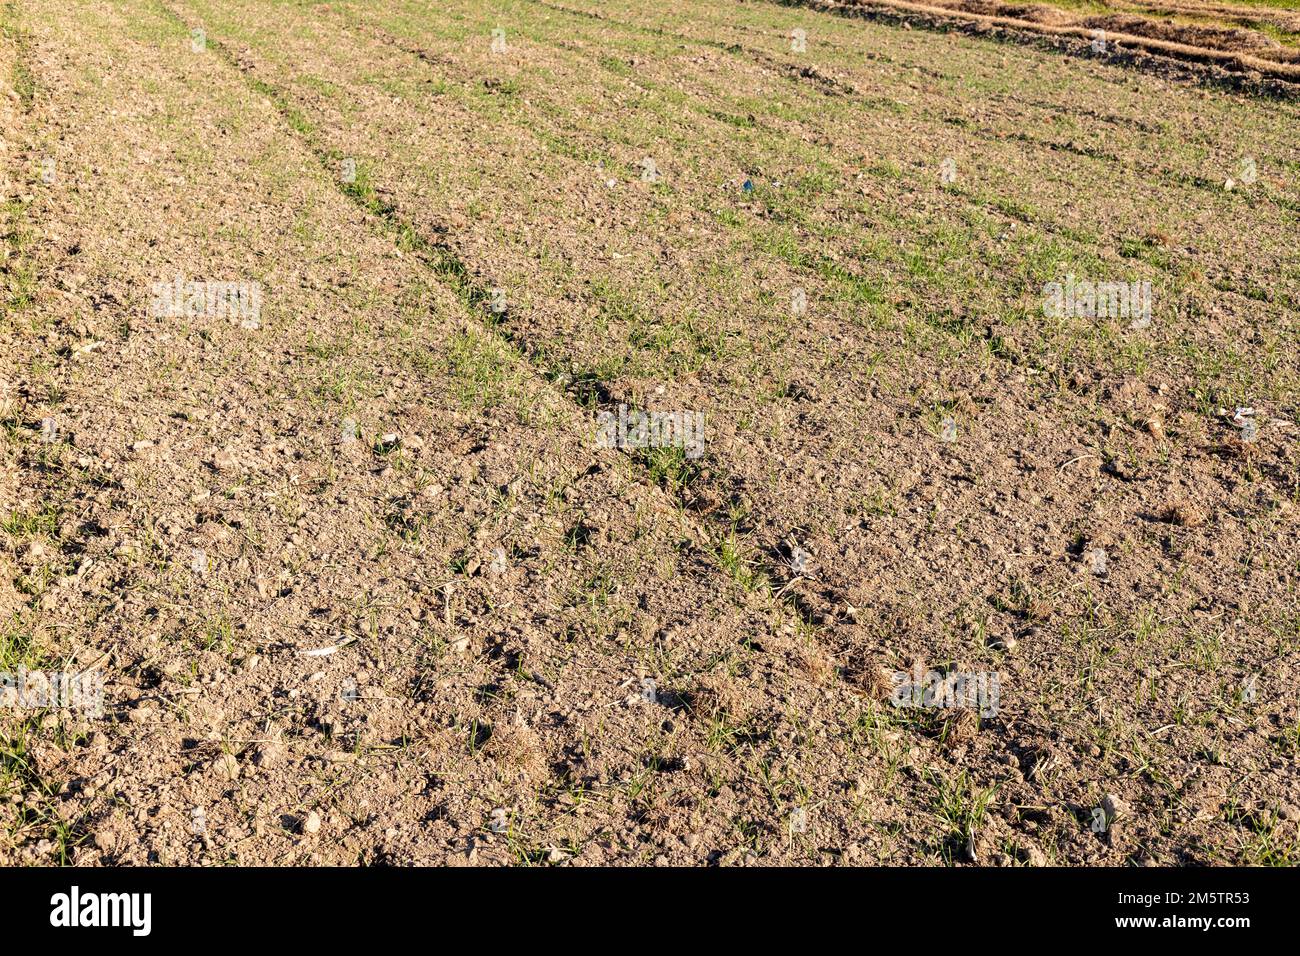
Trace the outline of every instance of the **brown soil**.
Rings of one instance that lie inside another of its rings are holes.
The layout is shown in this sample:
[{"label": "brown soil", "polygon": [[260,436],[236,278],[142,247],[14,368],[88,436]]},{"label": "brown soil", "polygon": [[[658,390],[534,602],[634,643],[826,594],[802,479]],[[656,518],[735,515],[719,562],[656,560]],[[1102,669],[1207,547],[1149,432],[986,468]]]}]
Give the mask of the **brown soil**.
[{"label": "brown soil", "polygon": [[[0,859],[34,863],[763,864],[1289,863],[1300,853],[1297,550],[1299,494],[1295,106],[1171,83],[1101,62],[758,3],[442,3],[281,5],[249,0],[59,4],[27,0],[5,8],[3,134],[7,155],[2,455],[4,665],[104,672],[106,717],[61,710],[4,715]],[[707,414],[704,458],[600,448],[593,414],[623,405]],[[1068,272],[1153,282],[1154,323],[1043,316],[1042,282]],[[258,323],[150,313],[151,284],[174,277],[260,283],[267,303]],[[891,704],[897,672],[996,675],[996,712]],[[1231,411],[1250,405],[1260,434],[1244,442]],[[1126,808],[1103,832],[1092,827],[1102,804]]]}]

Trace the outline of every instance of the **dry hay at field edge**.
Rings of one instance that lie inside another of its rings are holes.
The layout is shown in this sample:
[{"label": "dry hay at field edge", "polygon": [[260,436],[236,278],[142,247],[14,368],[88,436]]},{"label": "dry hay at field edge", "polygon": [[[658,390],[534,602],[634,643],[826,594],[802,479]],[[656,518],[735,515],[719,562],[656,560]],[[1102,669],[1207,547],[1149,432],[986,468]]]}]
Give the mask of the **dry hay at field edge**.
[{"label": "dry hay at field edge", "polygon": [[1208,3],[1197,0],[1134,0],[1133,5],[1155,13],[1209,18],[1251,26],[1258,24],[1267,24],[1285,32],[1300,33],[1300,11],[1271,7],[1249,7]]},{"label": "dry hay at field edge", "polygon": [[1175,24],[1131,14],[1111,14],[1091,17],[1079,16],[1045,4],[1017,5],[1000,3],[995,0],[940,0],[935,4],[912,3],[905,0],[798,0],[798,5],[834,12],[891,12],[972,24],[983,30],[996,27],[1053,37],[1094,39],[1097,30],[1104,30],[1108,45],[1239,72],[1252,72],[1267,77],[1300,83],[1300,54],[1253,30],[1216,28]]}]

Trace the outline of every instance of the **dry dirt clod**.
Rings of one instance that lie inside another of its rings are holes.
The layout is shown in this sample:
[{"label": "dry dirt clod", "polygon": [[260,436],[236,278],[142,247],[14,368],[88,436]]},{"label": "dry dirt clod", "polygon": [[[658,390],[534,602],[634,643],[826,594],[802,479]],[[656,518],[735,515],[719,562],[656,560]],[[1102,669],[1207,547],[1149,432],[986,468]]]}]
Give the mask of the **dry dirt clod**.
[{"label": "dry dirt clod", "polygon": [[1203,511],[1190,501],[1183,499],[1173,501],[1166,505],[1162,516],[1166,522],[1182,527],[1195,528],[1204,524],[1206,519]]},{"label": "dry dirt clod", "polygon": [[970,743],[979,733],[979,718],[976,712],[967,708],[956,708],[946,722],[943,738],[945,747],[950,750],[955,750]]},{"label": "dry dirt clod", "polygon": [[260,745],[253,755],[253,763],[260,768],[268,770],[277,768],[285,762],[286,754],[285,748],[276,741]]},{"label": "dry dirt clod", "polygon": [[233,471],[239,466],[235,456],[231,451],[223,449],[215,453],[211,459],[211,464],[218,472],[229,472]]},{"label": "dry dirt clod", "polygon": [[1101,802],[1101,808],[1109,821],[1114,821],[1119,819],[1128,813],[1129,809],[1128,804],[1115,794],[1107,794]]}]

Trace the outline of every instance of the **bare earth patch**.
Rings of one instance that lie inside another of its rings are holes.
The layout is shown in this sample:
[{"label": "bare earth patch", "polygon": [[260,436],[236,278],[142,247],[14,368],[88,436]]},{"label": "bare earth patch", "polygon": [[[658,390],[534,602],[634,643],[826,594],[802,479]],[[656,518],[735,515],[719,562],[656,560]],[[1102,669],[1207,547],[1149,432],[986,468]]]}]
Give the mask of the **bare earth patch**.
[{"label": "bare earth patch", "polygon": [[[0,123],[5,155],[0,390],[0,672],[69,673],[103,686],[103,713],[56,704],[0,709],[0,862],[49,864],[1293,864],[1300,856],[1300,667],[1299,147],[1297,104],[1127,69],[1117,62],[771,3],[502,0],[357,2],[15,0],[2,8]],[[1153,37],[1263,55],[1290,48],[1246,28],[963,2],[978,14]],[[702,421],[703,446],[635,441],[637,412]],[[1146,289],[1117,313],[1103,288]]]}]

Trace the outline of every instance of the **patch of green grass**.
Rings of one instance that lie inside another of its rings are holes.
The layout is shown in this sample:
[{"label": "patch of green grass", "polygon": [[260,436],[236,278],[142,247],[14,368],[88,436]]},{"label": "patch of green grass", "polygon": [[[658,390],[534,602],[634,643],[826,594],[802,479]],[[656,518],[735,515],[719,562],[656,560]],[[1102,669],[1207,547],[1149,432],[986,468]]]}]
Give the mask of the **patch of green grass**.
[{"label": "patch of green grass", "polygon": [[462,406],[469,408],[490,408],[501,404],[512,392],[510,386],[516,374],[514,358],[499,342],[468,332],[458,332],[451,339],[445,356],[446,370],[452,379],[453,387]]},{"label": "patch of green grass", "polygon": [[7,253],[6,266],[4,270],[2,291],[5,307],[2,311],[6,320],[12,321],[19,313],[29,311],[34,304],[37,284],[36,262],[26,254],[35,237],[35,232],[27,222],[27,204],[17,200],[10,200],[0,205],[0,227],[3,231],[2,239]]},{"label": "patch of green grass", "polygon": [[38,652],[34,631],[15,615],[0,627],[0,672],[14,673],[20,668],[34,669],[42,666],[43,660]]},{"label": "patch of green grass", "polygon": [[47,503],[36,509],[13,511],[0,522],[0,528],[19,542],[24,542],[34,537],[41,536],[53,538],[57,536],[60,511],[54,503]]},{"label": "patch of green grass", "polygon": [[718,121],[737,128],[744,129],[753,129],[756,125],[753,115],[748,115],[742,116],[717,110],[708,110],[706,114]]},{"label": "patch of green grass", "polygon": [[1283,822],[1275,812],[1247,813],[1231,807],[1226,814],[1228,821],[1242,824],[1247,832],[1238,847],[1246,866],[1293,867],[1300,865],[1300,835],[1295,824]]},{"label": "patch of green grass", "polygon": [[17,3],[7,2],[0,10],[0,31],[14,45],[16,53],[13,62],[12,87],[17,94],[23,110],[30,111],[34,103],[36,88],[35,77],[29,65],[29,35],[20,23]]},{"label": "patch of green grass", "polygon": [[234,636],[234,626],[229,616],[222,612],[202,622],[198,637],[200,645],[206,650],[219,650],[224,654],[228,656],[233,653],[235,645]]},{"label": "patch of green grass", "polygon": [[651,481],[665,488],[679,498],[686,490],[700,475],[700,469],[696,459],[688,457],[685,448],[677,446],[649,448],[642,452],[640,458]]},{"label": "patch of green grass", "polygon": [[766,580],[766,576],[762,571],[753,548],[741,539],[734,528],[715,543],[711,550],[714,559],[720,569],[746,590],[753,591],[760,587]]},{"label": "patch of green grass", "polygon": [[620,58],[608,55],[600,55],[597,61],[601,67],[617,75],[625,77],[633,75],[633,71],[627,62]]},{"label": "patch of green grass", "polygon": [[[17,715],[6,707],[0,710],[0,797],[35,794],[36,801],[26,801],[13,820],[11,830],[15,836],[37,834],[55,842],[59,863],[66,864],[76,840],[73,823],[49,812],[44,803],[45,799],[53,796],[59,789],[57,782],[42,775],[30,755],[30,741],[38,732],[39,713]],[[35,632],[16,615],[0,626],[0,671],[13,676],[21,668],[29,671],[48,668],[49,662],[40,651]]]},{"label": "patch of green grass", "polygon": [[985,788],[977,788],[966,771],[962,770],[955,775],[950,776],[940,771],[932,771],[927,774],[927,778],[934,788],[932,811],[946,830],[951,844],[963,847],[973,840],[978,829],[983,825],[997,788],[993,786]]}]

